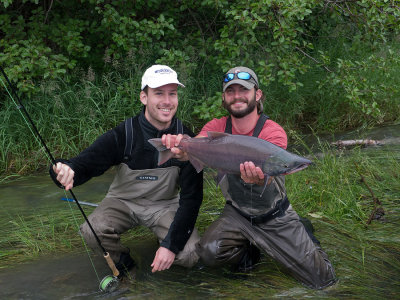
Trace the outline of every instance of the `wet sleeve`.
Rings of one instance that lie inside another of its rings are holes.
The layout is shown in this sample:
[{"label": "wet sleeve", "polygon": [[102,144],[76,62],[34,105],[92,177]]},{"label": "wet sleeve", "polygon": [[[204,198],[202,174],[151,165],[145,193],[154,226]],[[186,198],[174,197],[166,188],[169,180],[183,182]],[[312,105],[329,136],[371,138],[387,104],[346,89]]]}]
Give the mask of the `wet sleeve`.
[{"label": "wet sleeve", "polygon": [[[122,162],[123,156],[124,143],[125,139],[122,135],[124,135],[124,130],[118,130],[120,126],[116,129],[110,130],[96,139],[97,140],[77,156],[68,160],[57,160],[68,165],[75,171],[74,180],[74,187],[83,184],[93,177],[101,175],[112,166]],[[55,173],[50,166],[50,175],[59,187],[60,186],[57,180],[55,180]]]},{"label": "wet sleeve", "polygon": [[161,246],[167,248],[176,254],[184,248],[193,231],[201,204],[203,197],[203,172],[198,173],[189,162],[185,162],[180,174],[179,181],[181,189],[180,195],[179,206],[174,218],[173,222],[172,222],[167,235],[161,243]]}]

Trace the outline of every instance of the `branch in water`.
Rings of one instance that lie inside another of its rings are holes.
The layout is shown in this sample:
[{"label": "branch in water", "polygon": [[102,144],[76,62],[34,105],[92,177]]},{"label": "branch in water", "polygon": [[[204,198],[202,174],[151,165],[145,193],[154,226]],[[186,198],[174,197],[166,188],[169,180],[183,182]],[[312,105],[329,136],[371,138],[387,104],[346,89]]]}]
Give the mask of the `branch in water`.
[{"label": "branch in water", "polygon": [[361,139],[359,140],[339,140],[335,142],[333,142],[330,144],[340,148],[352,146],[362,145],[363,146],[370,146],[383,145],[384,143],[385,142],[376,140],[368,139]]}]

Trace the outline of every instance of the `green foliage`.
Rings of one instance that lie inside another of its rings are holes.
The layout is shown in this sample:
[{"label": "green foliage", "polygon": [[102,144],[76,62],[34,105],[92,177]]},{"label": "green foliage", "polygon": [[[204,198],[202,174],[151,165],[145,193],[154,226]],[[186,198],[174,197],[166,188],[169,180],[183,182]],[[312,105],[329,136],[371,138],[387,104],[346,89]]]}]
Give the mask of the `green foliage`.
[{"label": "green foliage", "polygon": [[227,113],[222,107],[222,94],[223,93],[219,92],[215,96],[202,99],[201,104],[196,106],[193,111],[193,115],[204,122],[205,123],[212,119],[213,118],[220,118],[226,115],[227,115]]},{"label": "green foliage", "polygon": [[313,126],[319,131],[323,131],[397,120],[400,111],[398,91],[392,87],[399,85],[398,73],[399,61],[400,10],[396,1],[381,0],[377,1],[358,0],[333,1],[289,0],[228,1],[224,0],[184,1],[120,1],[114,0],[54,1],[2,0],[0,12],[0,62],[23,96],[36,97],[40,92],[41,82],[59,80],[72,85],[79,81],[80,70],[91,70],[101,78],[105,74],[117,74],[126,59],[134,63],[132,70],[123,72],[128,76],[126,82],[120,81],[117,88],[123,97],[136,98],[138,82],[143,71],[153,63],[166,63],[176,69],[187,87],[182,94],[186,100],[180,114],[197,122],[194,127],[211,118],[223,115],[220,108],[221,74],[234,65],[245,65],[255,69],[267,97],[266,112],[273,118],[291,128]]}]

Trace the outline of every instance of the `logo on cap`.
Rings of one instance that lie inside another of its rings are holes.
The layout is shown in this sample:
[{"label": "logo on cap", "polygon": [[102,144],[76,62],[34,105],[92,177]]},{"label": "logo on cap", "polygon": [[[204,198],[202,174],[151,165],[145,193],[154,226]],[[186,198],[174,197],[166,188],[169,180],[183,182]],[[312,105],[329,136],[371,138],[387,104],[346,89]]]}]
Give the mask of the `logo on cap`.
[{"label": "logo on cap", "polygon": [[156,75],[158,73],[165,74],[169,74],[173,72],[169,69],[160,69],[155,71]]}]

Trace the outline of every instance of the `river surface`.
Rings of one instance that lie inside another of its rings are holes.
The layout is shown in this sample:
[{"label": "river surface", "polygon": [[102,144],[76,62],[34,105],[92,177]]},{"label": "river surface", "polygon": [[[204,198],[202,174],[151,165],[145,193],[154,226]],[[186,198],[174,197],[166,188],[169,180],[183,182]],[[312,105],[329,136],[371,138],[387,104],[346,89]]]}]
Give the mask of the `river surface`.
[{"label": "river surface", "polygon": [[[272,276],[270,270],[277,270],[274,262],[264,258],[260,266],[253,273],[245,275],[237,275],[226,269],[209,269],[198,266],[190,270],[174,266],[167,271],[152,275],[150,265],[158,246],[155,238],[150,235],[146,238],[132,241],[128,244],[138,265],[136,271],[136,280],[123,282],[117,290],[111,293],[99,292],[99,280],[111,273],[101,257],[89,255],[83,246],[72,254],[42,255],[32,261],[0,266],[0,299],[155,299],[171,299],[182,298],[187,299],[220,298],[237,299],[287,298],[296,299],[303,298],[326,299],[346,298],[351,299],[366,299],[366,293],[361,298],[351,292],[351,288],[342,288],[335,287],[322,291],[313,291],[298,284],[289,276],[284,275],[279,271],[274,271]],[[70,204],[60,199],[68,196],[61,189],[57,188],[47,175],[26,177],[0,185],[0,224],[1,232],[9,234],[13,227],[13,221],[35,216],[51,215],[55,211],[69,209]],[[323,140],[330,141],[367,138],[383,141],[384,146],[379,146],[379,151],[394,150],[398,152],[397,158],[400,159],[400,125],[364,131],[359,131],[324,137]],[[367,278],[362,284],[366,290],[373,285],[373,298],[377,300],[376,295],[381,295],[383,299],[400,299],[399,274],[398,264],[395,268],[382,261],[382,272],[386,275],[381,278]],[[98,203],[106,192],[114,174],[113,170],[73,190],[79,201]],[[348,247],[358,248],[357,241],[353,241],[345,234],[337,233],[332,236],[339,241],[348,241]],[[317,224],[322,232],[332,230],[331,225],[321,221]],[[400,253],[392,253],[388,261],[400,259]],[[337,248],[330,249],[331,253],[344,251],[338,244]],[[310,145],[316,144],[315,137],[307,137]],[[84,210],[89,214],[94,208],[83,205]],[[375,151],[376,147],[369,147],[366,151]],[[346,275],[342,268],[342,277],[346,282]],[[74,203],[72,210],[77,211]],[[378,264],[381,258],[377,257]],[[284,288],[288,284],[290,288]],[[0,262],[2,256],[0,251]]]}]

